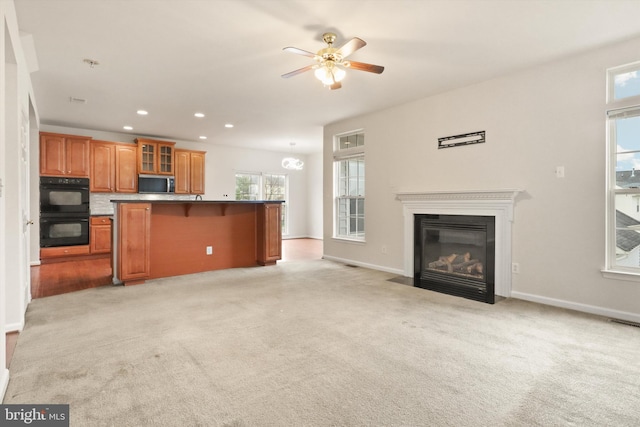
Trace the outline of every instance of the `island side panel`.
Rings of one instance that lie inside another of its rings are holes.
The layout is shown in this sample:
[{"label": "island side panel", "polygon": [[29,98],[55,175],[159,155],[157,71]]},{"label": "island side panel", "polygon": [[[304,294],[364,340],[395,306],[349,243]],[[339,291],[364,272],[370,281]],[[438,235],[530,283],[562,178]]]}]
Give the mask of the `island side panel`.
[{"label": "island side panel", "polygon": [[281,259],[282,251],[282,231],[281,224],[282,222],[281,203],[266,203],[257,207],[257,227],[258,245],[257,260],[259,265],[274,265],[276,261]]},{"label": "island side panel", "polygon": [[[258,265],[256,257],[256,214],[258,204],[195,203],[175,204],[154,203],[151,220],[151,278],[167,277],[221,269],[254,266]],[[212,246],[212,254],[208,255],[206,250],[208,246]]]},{"label": "island side panel", "polygon": [[140,283],[149,278],[150,264],[151,204],[147,203],[128,203],[124,204],[119,204],[117,212],[118,218],[117,243],[118,247],[116,252],[117,256],[116,266],[118,279],[127,284]]}]

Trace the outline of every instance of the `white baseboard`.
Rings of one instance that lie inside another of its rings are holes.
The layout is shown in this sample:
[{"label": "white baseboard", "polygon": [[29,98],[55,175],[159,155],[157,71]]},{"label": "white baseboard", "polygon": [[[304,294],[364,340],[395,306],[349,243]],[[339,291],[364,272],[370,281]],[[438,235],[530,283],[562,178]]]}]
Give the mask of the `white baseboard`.
[{"label": "white baseboard", "polygon": [[310,239],[321,240],[324,238],[320,237],[315,237],[307,235],[298,236],[288,235],[282,237],[282,240],[299,239]]},{"label": "white baseboard", "polygon": [[511,297],[515,298],[547,305],[569,309],[621,320],[640,323],[640,314],[610,309],[603,307],[595,306],[551,298],[521,292],[513,291],[511,293]]},{"label": "white baseboard", "polygon": [[39,260],[37,261],[32,261],[30,262],[30,266],[37,266],[41,265],[41,261]]},{"label": "white baseboard", "polygon": [[[557,299],[545,297],[537,295],[514,291],[512,291],[510,297],[552,306],[569,309],[610,318],[615,319],[623,320],[631,322],[640,323],[640,314],[611,309],[603,307],[595,306]],[[404,276],[404,270],[398,269],[390,268],[338,257],[324,255],[323,259],[357,266],[387,272]]]},{"label": "white baseboard", "polygon": [[404,271],[402,269],[398,269],[381,266],[362,262],[358,261],[352,260],[336,257],[331,256],[323,255],[323,259],[357,266],[390,273],[400,275],[404,275]]},{"label": "white baseboard", "polygon": [[5,333],[18,332],[22,331],[24,327],[24,320],[20,321],[22,322],[16,323],[5,324]]},{"label": "white baseboard", "polygon": [[4,397],[8,386],[10,374],[8,369],[4,369],[0,370],[0,403],[4,401]]}]

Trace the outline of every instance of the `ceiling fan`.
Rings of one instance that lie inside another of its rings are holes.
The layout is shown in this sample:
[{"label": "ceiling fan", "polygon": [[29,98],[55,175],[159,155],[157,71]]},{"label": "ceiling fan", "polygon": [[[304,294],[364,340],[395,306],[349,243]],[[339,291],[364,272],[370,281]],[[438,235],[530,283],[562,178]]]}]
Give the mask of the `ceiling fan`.
[{"label": "ceiling fan", "polygon": [[366,42],[360,38],[354,37],[339,48],[333,47],[337,36],[333,33],[325,33],[322,40],[329,46],[319,50],[316,54],[294,47],[285,47],[283,50],[288,52],[313,58],[316,63],[290,72],[282,75],[283,78],[288,78],[313,69],[316,77],[332,90],[341,88],[341,81],[344,77],[346,73],[344,68],[348,68],[380,74],[384,71],[384,67],[382,66],[359,62],[344,60],[350,55],[359,49],[365,46]]}]

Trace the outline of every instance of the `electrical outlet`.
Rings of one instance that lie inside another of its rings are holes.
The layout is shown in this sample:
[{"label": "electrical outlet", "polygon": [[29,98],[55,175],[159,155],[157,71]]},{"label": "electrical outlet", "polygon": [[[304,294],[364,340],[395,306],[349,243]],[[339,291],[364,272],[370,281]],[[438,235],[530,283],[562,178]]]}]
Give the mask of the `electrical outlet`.
[{"label": "electrical outlet", "polygon": [[564,166],[557,166],[556,169],[555,173],[557,178],[564,178],[565,176],[565,170]]},{"label": "electrical outlet", "polygon": [[206,249],[206,254],[208,255],[212,255],[213,251],[213,250],[212,246],[207,246]]},{"label": "electrical outlet", "polygon": [[512,273],[517,274],[521,273],[520,272],[520,267],[519,263],[512,263]]},{"label": "electrical outlet", "polygon": [[383,254],[387,254],[387,249],[386,245],[382,245],[381,248],[381,253]]}]

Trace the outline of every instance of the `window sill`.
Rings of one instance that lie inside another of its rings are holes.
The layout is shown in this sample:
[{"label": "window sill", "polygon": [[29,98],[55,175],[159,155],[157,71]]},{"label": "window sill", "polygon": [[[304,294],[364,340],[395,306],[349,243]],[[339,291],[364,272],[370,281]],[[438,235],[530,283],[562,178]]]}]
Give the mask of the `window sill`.
[{"label": "window sill", "polygon": [[332,237],[332,241],[333,240],[346,243],[359,244],[364,244],[367,242],[363,239],[352,239],[344,237],[337,237],[336,236]]},{"label": "window sill", "polygon": [[636,282],[640,282],[640,273],[629,272],[616,270],[610,270],[602,269],[601,272],[603,277],[605,278],[619,280],[629,281]]}]

